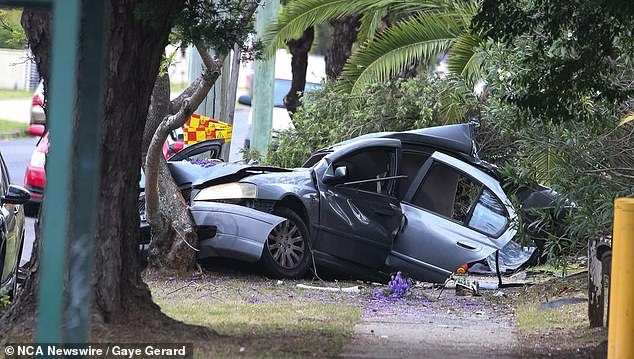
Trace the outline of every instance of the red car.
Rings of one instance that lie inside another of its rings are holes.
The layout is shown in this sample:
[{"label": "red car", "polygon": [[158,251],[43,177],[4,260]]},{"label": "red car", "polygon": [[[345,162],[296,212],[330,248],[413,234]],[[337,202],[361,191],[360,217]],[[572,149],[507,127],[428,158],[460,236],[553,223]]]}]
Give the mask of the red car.
[{"label": "red car", "polygon": [[[29,134],[33,136],[41,136],[26,168],[24,186],[31,194],[31,201],[25,206],[26,212],[30,215],[34,215],[43,199],[46,177],[45,168],[46,158],[49,148],[49,134],[43,125],[31,125],[29,129]],[[183,149],[184,146],[182,141],[175,141],[171,138],[163,144],[163,154],[166,159]]]}]

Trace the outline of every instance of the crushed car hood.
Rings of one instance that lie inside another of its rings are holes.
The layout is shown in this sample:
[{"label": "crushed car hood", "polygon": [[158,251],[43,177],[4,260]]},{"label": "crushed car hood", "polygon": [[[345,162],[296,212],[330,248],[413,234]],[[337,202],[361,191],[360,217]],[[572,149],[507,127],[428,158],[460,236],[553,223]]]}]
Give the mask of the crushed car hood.
[{"label": "crushed car hood", "polygon": [[168,166],[176,182],[180,186],[190,183],[195,188],[206,187],[215,183],[234,181],[256,174],[275,172],[290,172],[290,170],[277,167],[265,166],[258,166],[230,163],[219,163],[209,167],[204,167],[185,161],[180,161],[176,162],[168,162]]},{"label": "crushed car hood", "polygon": [[[217,183],[235,181],[256,174],[276,172],[290,172],[290,170],[277,167],[248,165],[232,163],[219,163],[206,167],[183,160],[179,161],[168,162],[168,167],[178,187],[189,185],[195,188],[202,188]],[[145,186],[145,177],[142,171],[139,183],[140,190],[143,190]]]}]

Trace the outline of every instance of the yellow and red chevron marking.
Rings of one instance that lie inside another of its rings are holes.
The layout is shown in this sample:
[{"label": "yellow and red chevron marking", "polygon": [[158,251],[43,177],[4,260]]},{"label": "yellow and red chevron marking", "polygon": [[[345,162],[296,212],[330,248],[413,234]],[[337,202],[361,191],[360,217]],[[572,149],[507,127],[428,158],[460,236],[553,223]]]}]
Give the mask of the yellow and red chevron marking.
[{"label": "yellow and red chevron marking", "polygon": [[232,135],[232,126],[228,124],[209,117],[197,114],[193,114],[186,123],[184,129],[184,140],[186,145],[192,144],[210,139],[224,138],[226,142],[230,142]]}]

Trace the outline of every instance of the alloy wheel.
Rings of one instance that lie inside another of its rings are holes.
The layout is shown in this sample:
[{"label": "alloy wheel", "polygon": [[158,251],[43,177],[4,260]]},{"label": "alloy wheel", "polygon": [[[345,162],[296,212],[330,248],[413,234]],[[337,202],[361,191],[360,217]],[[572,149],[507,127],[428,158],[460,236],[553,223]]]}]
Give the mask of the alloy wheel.
[{"label": "alloy wheel", "polygon": [[286,220],[275,227],[268,236],[267,245],[269,252],[276,263],[283,268],[290,269],[297,267],[302,260],[305,254],[305,248],[304,239],[298,226],[292,220]]}]

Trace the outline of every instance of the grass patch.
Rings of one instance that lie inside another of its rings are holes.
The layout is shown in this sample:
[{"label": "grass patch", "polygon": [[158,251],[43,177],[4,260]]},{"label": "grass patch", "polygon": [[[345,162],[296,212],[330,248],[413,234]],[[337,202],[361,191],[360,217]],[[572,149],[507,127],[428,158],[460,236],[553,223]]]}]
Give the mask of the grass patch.
[{"label": "grass patch", "polygon": [[539,310],[539,304],[563,298],[587,298],[587,275],[583,273],[567,278],[553,278],[532,286],[521,288],[517,294],[516,305],[516,323],[519,330],[527,332],[538,330],[563,329],[572,329],[589,326],[589,321],[587,315],[587,303],[582,303],[567,305],[557,308]]},{"label": "grass patch", "polygon": [[359,304],[359,295],[342,293],[317,293],[296,288],[297,281],[265,280],[261,277],[240,275],[222,276],[216,273],[207,273],[195,279],[155,278],[145,278],[151,289],[154,300],[168,316],[186,323],[209,327],[226,337],[212,343],[196,343],[197,351],[202,357],[222,358],[227,357],[274,358],[333,357],[339,354],[344,344],[349,341],[355,324],[359,321],[362,310]]},{"label": "grass patch", "polygon": [[525,303],[519,305],[516,310],[517,320],[517,328],[521,331],[528,332],[538,330],[544,330],[565,329],[572,330],[582,328],[587,328],[589,324],[587,316],[587,303],[579,303],[556,308],[539,310],[537,304],[533,303]]},{"label": "grass patch", "polygon": [[[511,296],[511,301],[515,308],[516,321],[523,357],[539,357],[548,356],[558,358],[568,358],[585,357],[589,353],[599,353],[601,349],[600,343],[607,339],[607,328],[589,328],[588,309],[588,302],[566,305],[557,308],[539,309],[539,304],[565,298],[587,298],[587,275],[584,271],[579,273],[565,278],[556,278],[551,275],[545,276],[546,280],[532,286],[522,288],[514,292]],[[569,272],[577,272],[581,269],[571,268]]]},{"label": "grass patch", "polygon": [[0,133],[9,132],[26,132],[28,129],[28,124],[20,122],[11,121],[2,119],[0,119]]},{"label": "grass patch", "polygon": [[0,89],[0,100],[19,99],[31,99],[33,95],[33,91],[13,90],[4,89]]}]

